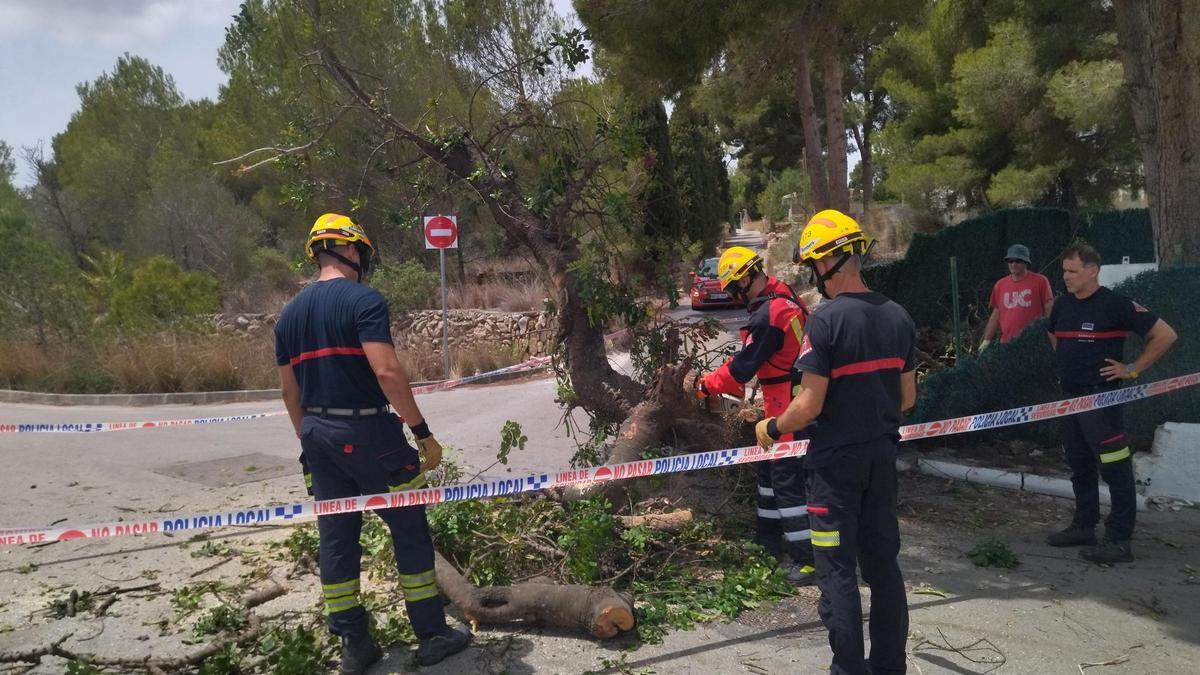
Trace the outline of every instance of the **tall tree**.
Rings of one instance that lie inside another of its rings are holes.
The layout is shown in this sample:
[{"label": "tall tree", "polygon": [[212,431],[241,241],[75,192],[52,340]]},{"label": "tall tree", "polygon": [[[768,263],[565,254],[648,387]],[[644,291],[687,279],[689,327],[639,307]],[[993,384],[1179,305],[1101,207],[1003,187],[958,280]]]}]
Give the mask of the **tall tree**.
[{"label": "tall tree", "polygon": [[730,206],[729,181],[724,159],[724,151],[718,139],[716,129],[706,112],[697,109],[693,96],[689,92],[676,101],[670,121],[670,141],[675,160],[675,175],[683,221],[683,230],[692,240],[701,242],[706,253],[712,251],[720,241],[722,224],[728,216]]},{"label": "tall tree", "polygon": [[[846,134],[843,93],[845,20],[837,5],[820,0],[786,3],[757,0],[736,3],[667,1],[649,4],[635,0],[576,0],[575,6],[593,38],[606,51],[611,68],[632,86],[647,86],[661,94],[671,96],[696,83],[723,59],[736,59],[738,51],[746,62],[753,62],[759,70],[786,71],[799,106],[805,156],[814,198],[819,206],[849,207],[846,180]],[[820,87],[821,97],[814,95],[814,83]]]},{"label": "tall tree", "polygon": [[884,83],[897,113],[881,136],[889,157],[887,185],[911,203],[935,209],[1039,204],[1069,207],[1108,204],[1115,189],[1137,183],[1129,106],[1120,84],[1111,4],[1103,0],[1066,0],[1052,4],[1023,0],[990,4],[979,0],[951,0],[931,4],[915,26],[902,28],[886,45]]},{"label": "tall tree", "polygon": [[[673,153],[667,114],[662,101],[655,98],[636,97],[630,102],[632,123],[640,133],[642,142],[641,164],[646,174],[637,197],[644,219],[644,233],[650,241],[674,241],[683,234],[683,222],[676,180],[676,161]],[[656,264],[662,264],[662,254],[668,249],[655,247],[651,249],[651,256]]]},{"label": "tall tree", "polygon": [[53,147],[58,179],[80,204],[89,225],[89,238],[111,247],[124,245],[126,225],[133,221],[137,200],[148,188],[150,161],[161,145],[175,143],[179,138],[171,118],[184,102],[171,77],[144,59],[126,54],[119,58],[112,72],[103,74],[93,82],[77,85],[81,108],[74,114],[65,131],[53,138]]},{"label": "tall tree", "polygon": [[1145,177],[1147,194],[1159,263],[1167,266],[1200,264],[1200,188],[1200,118],[1195,111],[1200,110],[1200,3],[1195,0],[1115,0],[1116,20],[1125,80],[1129,89]]},{"label": "tall tree", "polygon": [[[631,289],[613,284],[611,263],[616,253],[600,233],[613,213],[629,214],[628,201],[605,191],[614,182],[610,118],[586,86],[574,84],[558,63],[576,64],[586,56],[581,31],[561,31],[546,0],[449,0],[427,3],[368,2],[349,5],[299,0],[293,3],[248,2],[245,6],[254,29],[240,32],[238,53],[248,55],[239,67],[263,78],[309,111],[308,122],[285,144],[259,147],[238,160],[247,168],[259,165],[294,166],[301,185],[310,184],[314,194],[329,193],[307,208],[326,210],[339,202],[363,205],[356,186],[363,180],[391,187],[398,182],[389,172],[416,183],[414,193],[435,194],[440,186],[452,185],[482,202],[497,225],[544,270],[551,287],[571,382],[563,397],[609,421],[623,420],[643,397],[642,387],[607,363],[601,330],[614,311],[636,314]],[[419,214],[393,207],[396,218],[411,227]],[[347,152],[367,147],[350,174]]]},{"label": "tall tree", "polygon": [[0,139],[0,218],[10,219],[16,219],[23,210],[22,200],[19,192],[15,186],[13,181],[15,177],[16,163],[13,154],[12,147],[6,142]]}]

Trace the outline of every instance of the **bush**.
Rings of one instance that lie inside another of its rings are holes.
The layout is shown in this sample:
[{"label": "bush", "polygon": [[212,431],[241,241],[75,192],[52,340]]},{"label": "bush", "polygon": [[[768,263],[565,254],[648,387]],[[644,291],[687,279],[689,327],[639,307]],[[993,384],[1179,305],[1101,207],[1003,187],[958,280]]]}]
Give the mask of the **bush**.
[{"label": "bush", "polygon": [[0,240],[17,243],[0,254],[0,278],[5,279],[0,291],[0,332],[19,337],[30,336],[42,345],[53,339],[75,339],[86,324],[86,304],[82,279],[69,259],[49,241],[28,234],[23,215],[0,218]]},{"label": "bush", "polygon": [[163,256],[150,256],[134,267],[129,284],[114,292],[108,324],[119,329],[135,333],[164,328],[194,325],[200,315],[214,313],[219,308],[219,287],[215,276],[201,272],[186,272],[174,261]]},{"label": "bush", "polygon": [[371,278],[371,285],[383,294],[393,312],[406,309],[426,308],[436,305],[441,301],[436,299],[436,294],[439,287],[439,277],[437,273],[428,270],[417,260],[408,260],[398,264],[381,265]]},{"label": "bush", "polygon": [[756,201],[757,210],[773,222],[781,222],[787,220],[788,210],[787,205],[783,203],[783,196],[794,193],[798,196],[793,207],[793,213],[802,213],[807,207],[810,202],[809,195],[809,184],[805,175],[799,168],[790,168],[785,170],[772,180],[758,196]]},{"label": "bush", "polygon": [[[1053,355],[1046,335],[1047,323],[1043,318],[1009,343],[993,346],[977,358],[963,358],[956,368],[930,376],[926,381],[913,421],[923,422],[1061,399],[1063,395],[1055,377]],[[1140,274],[1113,289],[1148,307],[1176,330],[1180,338],[1163,359],[1149,371],[1148,380],[1158,380],[1194,372],[1200,362],[1200,314],[1194,310],[1194,299],[1200,296],[1200,268],[1174,268]],[[1194,387],[1126,405],[1125,413],[1126,428],[1134,448],[1149,449],[1156,426],[1166,422],[1200,422],[1200,390]],[[1057,421],[1047,421],[949,437],[938,441],[951,444],[978,443],[982,439],[1026,439],[1045,444],[1059,444],[1061,437]],[[1143,341],[1135,335],[1126,341],[1126,362],[1131,361],[1142,349]]]},{"label": "bush", "polygon": [[285,255],[276,249],[261,246],[250,255],[245,277],[231,282],[227,288],[224,305],[227,312],[278,312],[295,294],[299,289],[301,278]]}]

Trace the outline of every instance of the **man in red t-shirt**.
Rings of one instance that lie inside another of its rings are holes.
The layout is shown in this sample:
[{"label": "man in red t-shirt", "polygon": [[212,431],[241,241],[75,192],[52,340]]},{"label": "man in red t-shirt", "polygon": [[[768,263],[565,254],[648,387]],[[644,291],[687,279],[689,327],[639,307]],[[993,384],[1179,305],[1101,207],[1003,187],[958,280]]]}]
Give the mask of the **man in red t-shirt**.
[{"label": "man in red t-shirt", "polygon": [[979,347],[980,353],[988,347],[999,328],[1000,342],[1005,343],[1010,341],[1029,325],[1041,317],[1049,315],[1053,302],[1053,294],[1048,280],[1045,276],[1029,270],[1031,263],[1029,249],[1022,244],[1014,244],[1009,247],[1005,258],[1010,274],[996,282],[991,293],[989,304],[992,310]]}]

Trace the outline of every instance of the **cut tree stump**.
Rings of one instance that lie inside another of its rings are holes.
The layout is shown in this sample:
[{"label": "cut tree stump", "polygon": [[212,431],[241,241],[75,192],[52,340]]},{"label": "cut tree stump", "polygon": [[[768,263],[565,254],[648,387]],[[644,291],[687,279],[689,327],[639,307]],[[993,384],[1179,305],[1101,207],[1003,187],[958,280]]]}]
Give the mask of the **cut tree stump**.
[{"label": "cut tree stump", "polygon": [[609,588],[534,582],[527,582],[505,587],[498,586],[476,587],[439,553],[434,560],[438,586],[472,623],[500,624],[527,623],[583,631],[595,637],[605,639],[613,637],[619,632],[632,629],[635,623],[632,598]]}]

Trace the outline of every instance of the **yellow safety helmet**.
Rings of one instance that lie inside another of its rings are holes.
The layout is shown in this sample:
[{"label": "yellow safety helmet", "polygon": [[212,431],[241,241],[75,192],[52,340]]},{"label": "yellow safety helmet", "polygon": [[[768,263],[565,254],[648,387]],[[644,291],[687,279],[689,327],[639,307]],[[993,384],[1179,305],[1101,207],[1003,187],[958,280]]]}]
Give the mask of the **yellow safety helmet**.
[{"label": "yellow safety helmet", "polygon": [[718,261],[717,274],[720,285],[724,291],[732,282],[744,278],[756,266],[761,267],[762,258],[751,249],[740,246],[734,246],[723,252]]},{"label": "yellow safety helmet", "polygon": [[802,232],[799,241],[799,256],[802,261],[813,261],[835,254],[866,254],[875,241],[867,236],[854,219],[836,210],[828,209],[817,213],[811,218]]},{"label": "yellow safety helmet", "polygon": [[310,259],[316,260],[318,253],[333,246],[363,243],[372,255],[375,249],[362,227],[346,216],[334,213],[326,213],[318,218],[312,227],[305,247],[307,254]]}]

